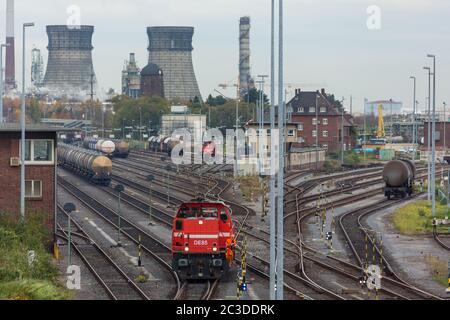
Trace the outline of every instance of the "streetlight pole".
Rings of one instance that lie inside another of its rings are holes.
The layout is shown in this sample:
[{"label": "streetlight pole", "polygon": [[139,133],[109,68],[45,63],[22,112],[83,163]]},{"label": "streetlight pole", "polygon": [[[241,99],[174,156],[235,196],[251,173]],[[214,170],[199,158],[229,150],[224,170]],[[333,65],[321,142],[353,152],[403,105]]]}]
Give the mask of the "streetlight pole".
[{"label": "streetlight pole", "polygon": [[118,191],[118,228],[117,247],[121,247],[122,246],[121,241],[121,201],[121,197],[122,191],[123,193],[125,189],[124,186],[119,184],[120,185],[116,185],[115,190],[117,193]]},{"label": "streetlight pole", "polygon": [[9,43],[5,44],[0,44],[0,124],[4,122],[3,107],[3,100],[4,91],[3,71],[4,73],[3,64],[3,48],[5,48],[9,46]]},{"label": "streetlight pole", "polygon": [[170,165],[170,164],[166,166],[167,176],[167,191],[168,189],[167,198],[167,208],[171,208],[170,201],[170,172],[172,169]]},{"label": "streetlight pole", "polygon": [[238,149],[239,129],[239,105],[240,95],[239,80],[238,83],[235,85],[237,89],[236,104],[236,134],[235,153],[235,160],[234,177],[237,178],[238,174]]},{"label": "streetlight pole", "polygon": [[430,201],[431,199],[431,163],[430,159],[431,145],[431,75],[432,75],[430,67],[424,67],[423,69],[428,71],[428,114],[427,145],[428,145],[427,150],[428,155],[427,158],[428,165],[427,178],[428,183],[427,186],[427,200]]},{"label": "streetlight pole", "polygon": [[344,125],[344,113],[345,109],[344,106],[345,98],[342,98],[342,104],[341,121],[341,137],[342,141],[341,152],[341,164],[343,167],[344,163],[344,146],[345,142]]},{"label": "streetlight pole", "polygon": [[415,161],[416,147],[416,135],[417,137],[416,130],[416,77],[414,76],[410,76],[410,79],[413,79],[414,86],[413,93],[413,126],[412,130],[413,134],[412,140],[413,144],[413,151],[412,160]]},{"label": "streetlight pole", "polygon": [[141,106],[139,107],[140,115],[139,130],[139,140],[142,144],[142,108]]},{"label": "streetlight pole", "polygon": [[435,176],[436,164],[436,138],[435,134],[436,128],[436,123],[435,119],[436,111],[436,56],[429,54],[426,56],[433,59],[433,106],[432,113],[433,117],[432,122],[432,149],[431,178],[432,184],[431,188],[432,196],[432,215],[434,220],[436,214],[436,180]]},{"label": "streetlight pole", "polygon": [[25,55],[26,47],[25,34],[26,28],[34,26],[34,23],[23,23],[23,48],[22,67],[22,94],[21,117],[21,184],[21,192],[20,207],[21,221],[24,222],[25,220],[25,168],[26,136],[26,114],[25,97],[26,99],[25,90]]}]

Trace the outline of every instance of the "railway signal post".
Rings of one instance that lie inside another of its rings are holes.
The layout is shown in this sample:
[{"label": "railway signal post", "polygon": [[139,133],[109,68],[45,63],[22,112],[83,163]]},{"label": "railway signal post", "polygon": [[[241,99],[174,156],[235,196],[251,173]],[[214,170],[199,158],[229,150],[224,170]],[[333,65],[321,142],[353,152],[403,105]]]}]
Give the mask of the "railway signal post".
[{"label": "railway signal post", "polygon": [[66,203],[63,208],[67,213],[68,217],[68,265],[69,267],[72,265],[71,258],[71,213],[76,211],[76,206],[72,203]]},{"label": "railway signal post", "polygon": [[154,224],[152,216],[152,207],[153,203],[152,198],[152,184],[155,179],[156,178],[152,175],[148,175],[147,177],[147,181],[149,181],[149,218],[149,225],[151,226],[155,225]]},{"label": "railway signal post", "polygon": [[121,241],[121,237],[120,239],[121,233],[121,197],[122,191],[123,193],[125,189],[124,186],[119,184],[120,185],[116,185],[115,190],[117,193],[118,191],[118,228],[117,247],[121,247],[122,246]]}]

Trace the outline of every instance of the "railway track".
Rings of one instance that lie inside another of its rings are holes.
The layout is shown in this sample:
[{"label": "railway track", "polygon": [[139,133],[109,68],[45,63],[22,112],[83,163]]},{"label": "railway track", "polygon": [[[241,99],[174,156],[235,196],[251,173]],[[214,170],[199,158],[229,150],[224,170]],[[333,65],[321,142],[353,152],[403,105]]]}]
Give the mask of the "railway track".
[{"label": "railway track", "polygon": [[[174,280],[176,291],[174,295],[174,299],[177,299],[181,292],[182,283],[175,272],[172,269],[170,261],[171,261],[171,248],[125,217],[121,216],[121,233],[131,241],[137,245],[139,244],[139,237],[141,237],[141,246],[142,250],[154,258],[156,262],[162,266],[165,270],[169,272]],[[92,212],[116,229],[118,229],[118,215],[116,211],[105,205],[83,191],[64,177],[58,176],[59,186],[79,201]]]},{"label": "railway track", "polygon": [[440,246],[448,251],[450,251],[450,234],[439,234],[434,228],[433,233],[433,237],[435,240]]},{"label": "railway track", "polygon": [[[149,296],[145,293],[109,255],[100,247],[74,219],[70,218],[72,224],[78,231],[72,235],[83,242],[71,240],[71,245],[98,282],[103,288],[111,300],[137,300],[139,299],[150,300]],[[68,241],[68,232],[64,223],[69,216],[59,204],[57,209],[59,220],[58,225],[59,237]]]}]

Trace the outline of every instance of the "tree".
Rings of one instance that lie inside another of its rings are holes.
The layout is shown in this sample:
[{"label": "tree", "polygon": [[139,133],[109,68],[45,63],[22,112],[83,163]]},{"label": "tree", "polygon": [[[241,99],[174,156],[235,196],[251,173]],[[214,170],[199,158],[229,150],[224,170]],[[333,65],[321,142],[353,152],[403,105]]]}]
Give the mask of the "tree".
[{"label": "tree", "polygon": [[[256,89],[257,88],[251,88],[244,96],[244,101],[248,103],[251,103],[256,104],[259,100],[260,95],[261,91]],[[264,94],[264,104],[266,104],[269,102],[268,98],[266,94]]]},{"label": "tree", "polygon": [[[230,129],[234,129],[236,124],[236,100],[228,100],[225,104],[211,108],[211,127],[215,128]],[[241,126],[253,118],[255,110],[255,104],[239,103],[239,110],[240,122],[239,120]],[[205,106],[204,112],[207,113],[207,109]]]},{"label": "tree", "polygon": [[133,122],[137,127],[141,119],[142,122],[142,126],[150,126],[154,129],[160,127],[161,119],[162,115],[170,112],[169,102],[163,98],[159,97],[141,97],[137,99],[132,99],[125,96],[120,96],[112,99],[115,113],[113,123],[116,128],[122,128],[122,121],[125,120],[125,125],[130,126]]},{"label": "tree", "polygon": [[206,102],[209,106],[220,106],[225,104],[227,100],[223,97],[219,95],[219,96],[214,97],[210,94]]}]

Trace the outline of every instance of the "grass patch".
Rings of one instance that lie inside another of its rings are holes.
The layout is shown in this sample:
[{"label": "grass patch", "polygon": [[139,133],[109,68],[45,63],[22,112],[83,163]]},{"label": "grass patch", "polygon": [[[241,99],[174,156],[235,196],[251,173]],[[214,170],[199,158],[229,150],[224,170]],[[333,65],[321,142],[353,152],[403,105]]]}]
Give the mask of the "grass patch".
[{"label": "grass patch", "polygon": [[[408,235],[421,234],[426,234],[431,233],[433,229],[432,224],[432,212],[431,203],[425,200],[418,201],[406,205],[396,210],[392,217],[392,221],[396,229],[402,234]],[[449,208],[443,204],[436,203],[436,218],[441,219],[450,215]],[[438,226],[437,231],[443,233],[449,232],[448,231],[449,226]]]},{"label": "grass patch", "polygon": [[[0,213],[0,299],[47,299],[66,298],[68,296],[57,282],[58,270],[54,263],[51,254],[46,250],[46,245],[51,243],[50,233],[46,227],[45,215],[35,213],[28,215],[26,223],[20,223],[15,215]],[[34,251],[35,256],[34,260],[30,263],[28,256],[29,251]]]},{"label": "grass patch", "polygon": [[446,287],[448,286],[447,262],[442,260],[438,257],[430,255],[426,255],[425,260],[430,270],[430,272],[433,278],[433,280]]},{"label": "grass patch", "polygon": [[259,177],[255,176],[249,176],[247,177],[242,177],[238,178],[238,181],[243,198],[248,201],[256,201],[262,194],[262,190]]}]

